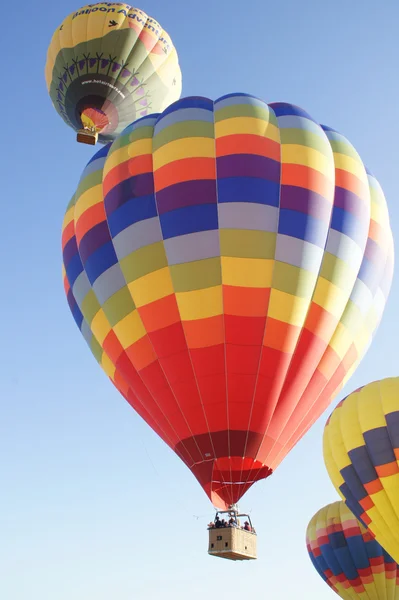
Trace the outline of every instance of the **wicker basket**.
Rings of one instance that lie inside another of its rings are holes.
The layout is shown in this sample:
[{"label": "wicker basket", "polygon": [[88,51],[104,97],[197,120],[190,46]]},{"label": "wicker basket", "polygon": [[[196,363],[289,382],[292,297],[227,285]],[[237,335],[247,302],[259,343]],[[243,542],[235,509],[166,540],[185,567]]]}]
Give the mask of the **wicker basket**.
[{"label": "wicker basket", "polygon": [[231,560],[251,560],[257,558],[257,537],[255,533],[236,527],[223,527],[219,528],[209,528],[209,541],[208,554]]}]

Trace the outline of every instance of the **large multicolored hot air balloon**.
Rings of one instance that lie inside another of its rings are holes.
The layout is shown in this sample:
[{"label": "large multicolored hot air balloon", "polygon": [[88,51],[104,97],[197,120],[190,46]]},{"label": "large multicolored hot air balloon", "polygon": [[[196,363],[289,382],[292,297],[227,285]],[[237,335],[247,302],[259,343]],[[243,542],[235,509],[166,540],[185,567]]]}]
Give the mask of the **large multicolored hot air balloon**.
[{"label": "large multicolored hot air balloon", "polygon": [[306,543],[310,558],[316,570],[326,583],[344,600],[399,600],[399,568],[397,564],[363,526],[356,519],[343,502],[338,501],[323,508],[314,515],[308,526],[306,536]]},{"label": "large multicolored hot air balloon", "polygon": [[335,408],[325,427],[323,444],[325,464],[332,482],[350,509],[395,560],[399,560],[399,378],[388,378],[367,385],[349,395]]},{"label": "large multicolored hot air balloon", "polygon": [[57,111],[68,125],[81,133],[77,140],[95,144],[98,136],[100,142],[106,143],[112,140],[133,121],[148,114],[161,111],[180,97],[182,87],[181,74],[176,51],[169,36],[159,23],[140,10],[123,3],[101,2],[87,5],[68,16],[54,34],[48,52],[45,72],[47,85],[51,99]]},{"label": "large multicolored hot air balloon", "polygon": [[385,199],[377,181],[366,170],[353,146],[340,134],[316,123],[303,109],[283,103],[269,105],[249,95],[235,94],[214,101],[199,97],[181,99],[159,115],[148,116],[130,125],[113,144],[91,160],[64,217],[63,242],[66,293],[77,324],[103,369],[133,407],[190,468],[216,507],[223,508],[237,502],[253,483],[269,475],[325,409],[361,360],[381,317],[392,277],[392,238]]}]

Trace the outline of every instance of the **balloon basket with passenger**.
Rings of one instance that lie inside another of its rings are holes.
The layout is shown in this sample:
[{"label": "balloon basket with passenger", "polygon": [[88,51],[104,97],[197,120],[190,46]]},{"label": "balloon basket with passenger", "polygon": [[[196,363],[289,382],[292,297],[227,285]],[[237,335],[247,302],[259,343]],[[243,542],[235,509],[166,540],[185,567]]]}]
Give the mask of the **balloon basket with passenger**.
[{"label": "balloon basket with passenger", "polygon": [[[235,561],[240,560],[253,560],[257,558],[257,535],[251,521],[250,516],[244,513],[240,513],[236,505],[232,505],[225,511],[216,511],[215,520],[208,525],[209,537],[209,541],[208,552],[210,555]],[[221,515],[227,515],[227,518],[221,517]]]}]

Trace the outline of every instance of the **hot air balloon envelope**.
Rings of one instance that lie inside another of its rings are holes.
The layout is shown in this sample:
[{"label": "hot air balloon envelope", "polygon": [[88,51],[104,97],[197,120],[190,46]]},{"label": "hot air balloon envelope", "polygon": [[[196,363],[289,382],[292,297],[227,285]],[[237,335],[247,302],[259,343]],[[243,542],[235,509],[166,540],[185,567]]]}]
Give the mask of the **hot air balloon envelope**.
[{"label": "hot air balloon envelope", "polygon": [[181,96],[181,74],[176,51],[170,38],[159,23],[140,10],[125,4],[104,2],[85,6],[68,16],[54,34],[48,52],[45,72],[48,90],[54,106],[66,123],[78,132],[78,141],[94,143],[98,140],[104,144],[113,139],[131,122],[150,113],[161,111]]},{"label": "hot air balloon envelope", "polygon": [[268,104],[245,94],[232,94],[214,102],[206,98],[186,98],[173,104],[161,114],[146,117],[128,127],[105,154],[97,155],[87,167],[65,217],[63,233],[65,284],[70,306],[79,327],[105,372],[137,411],[190,468],[216,507],[224,508],[237,502],[253,483],[268,476],[331,402],[364,354],[381,317],[392,276],[392,238],[384,195],[375,178],[367,172],[356,150],[341,134],[317,124],[304,110],[289,104]]},{"label": "hot air balloon envelope", "polygon": [[344,600],[352,600],[356,598],[367,600],[399,600],[399,575],[398,566],[395,562],[370,534],[356,519],[343,502],[339,501],[324,507],[314,515],[307,528],[306,539],[308,553],[315,568],[324,581]]},{"label": "hot air balloon envelope", "polygon": [[325,427],[323,442],[325,463],[332,482],[350,509],[395,560],[399,559],[399,377],[373,382],[357,390],[345,398],[334,410]]}]

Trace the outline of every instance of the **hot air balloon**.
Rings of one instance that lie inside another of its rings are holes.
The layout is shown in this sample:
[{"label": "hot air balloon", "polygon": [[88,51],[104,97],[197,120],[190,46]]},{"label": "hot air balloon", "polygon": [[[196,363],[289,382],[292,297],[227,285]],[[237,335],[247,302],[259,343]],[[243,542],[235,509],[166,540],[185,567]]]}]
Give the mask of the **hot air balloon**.
[{"label": "hot air balloon", "polygon": [[308,525],[306,536],[306,542],[309,555],[314,567],[323,579],[339,596],[345,600],[361,599],[366,600],[399,600],[399,568],[397,564],[361,524],[356,519],[343,502],[338,501],[324,507],[315,514]]},{"label": "hot air balloon", "polygon": [[398,465],[399,451],[399,378],[388,378],[365,385],[345,398],[333,411],[325,427],[323,442],[325,464],[331,480],[348,507],[395,560],[399,562],[399,469]]},{"label": "hot air balloon", "polygon": [[249,95],[233,94],[215,101],[199,97],[184,98],[160,113],[136,121],[88,164],[66,213],[63,226],[64,283],[71,311],[98,362],[127,401],[189,467],[215,506],[224,510],[234,505],[255,482],[268,477],[329,404],[361,360],[381,317],[392,277],[392,238],[384,195],[374,177],[367,172],[354,148],[341,134],[319,125],[302,109],[286,103],[268,104]]},{"label": "hot air balloon", "polygon": [[78,132],[77,141],[90,144],[110,142],[133,121],[150,113],[161,111],[180,97],[182,85],[177,53],[169,36],[159,23],[138,9],[122,3],[102,2],[87,5],[67,17],[53,35],[48,51],[45,72],[47,86],[53,105],[66,123]]}]

